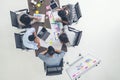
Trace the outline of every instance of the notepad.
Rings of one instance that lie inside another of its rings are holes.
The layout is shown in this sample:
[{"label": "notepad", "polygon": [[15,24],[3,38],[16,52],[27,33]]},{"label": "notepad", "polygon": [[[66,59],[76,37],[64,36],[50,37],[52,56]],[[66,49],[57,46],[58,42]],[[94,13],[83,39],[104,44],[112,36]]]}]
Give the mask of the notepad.
[{"label": "notepad", "polygon": [[34,12],[34,16],[38,18],[40,18],[40,22],[44,23],[45,21],[45,14],[35,14]]}]

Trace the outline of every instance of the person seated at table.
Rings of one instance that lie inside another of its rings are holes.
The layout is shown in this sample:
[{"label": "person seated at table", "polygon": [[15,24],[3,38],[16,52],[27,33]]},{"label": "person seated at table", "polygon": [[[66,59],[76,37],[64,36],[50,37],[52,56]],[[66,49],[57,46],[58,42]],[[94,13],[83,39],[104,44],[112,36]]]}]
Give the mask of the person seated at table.
[{"label": "person seated at table", "polygon": [[61,22],[62,22],[64,26],[65,25],[68,25],[69,24],[68,19],[68,18],[70,11],[65,7],[64,7],[60,9],[57,9],[58,13],[58,16],[61,17],[55,20]]},{"label": "person seated at table", "polygon": [[65,52],[61,50],[57,50],[55,49],[51,46],[49,46],[48,49],[40,53],[39,53],[38,57],[44,61],[45,62],[47,66],[58,66],[60,63],[65,54]]},{"label": "person seated at table", "polygon": [[25,34],[24,33],[22,40],[23,38],[23,45],[28,48],[36,50],[40,48],[40,39],[37,35],[35,31],[35,28],[31,28],[27,30]]},{"label": "person seated at table", "polygon": [[59,39],[62,44],[65,45],[69,46],[70,45],[69,40],[66,33],[64,32],[64,28],[63,28],[59,36]]},{"label": "person seated at table", "polygon": [[35,17],[25,13],[22,13],[18,14],[18,19],[17,17],[19,25],[22,27],[26,26],[29,27],[30,25],[36,23],[34,22],[39,22],[40,20],[40,18]]}]

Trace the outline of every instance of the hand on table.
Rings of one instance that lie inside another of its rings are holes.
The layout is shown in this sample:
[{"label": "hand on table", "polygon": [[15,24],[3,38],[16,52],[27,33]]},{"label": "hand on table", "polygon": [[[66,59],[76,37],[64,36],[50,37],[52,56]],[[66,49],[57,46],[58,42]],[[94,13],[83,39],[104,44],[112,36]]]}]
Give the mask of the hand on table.
[{"label": "hand on table", "polygon": [[34,18],[36,21],[40,21],[42,19],[38,17],[34,17]]},{"label": "hand on table", "polygon": [[58,22],[61,21],[61,20],[62,19],[58,18],[54,21]]}]

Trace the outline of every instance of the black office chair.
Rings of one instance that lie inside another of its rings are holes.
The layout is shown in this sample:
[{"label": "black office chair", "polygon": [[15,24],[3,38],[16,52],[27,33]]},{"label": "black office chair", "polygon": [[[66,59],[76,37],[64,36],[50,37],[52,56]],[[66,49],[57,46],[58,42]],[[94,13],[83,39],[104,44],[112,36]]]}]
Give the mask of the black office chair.
[{"label": "black office chair", "polygon": [[75,33],[74,41],[72,45],[73,46],[78,46],[78,45],[80,42],[82,34],[82,31],[80,31],[70,27],[68,27],[68,30]]},{"label": "black office chair", "polygon": [[[24,12],[28,14],[29,14],[28,9],[20,9],[22,10],[14,11],[16,12],[10,11],[11,20],[12,26],[13,26],[20,29],[21,28],[18,22],[17,18],[18,12]],[[23,26],[22,29],[24,28],[28,28],[30,26]]]},{"label": "black office chair", "polygon": [[31,49],[27,48],[23,45],[23,41],[22,40],[23,34],[18,33],[14,33],[15,38],[16,48],[18,48],[23,50],[27,49],[25,50],[29,50]]},{"label": "black office chair", "polygon": [[82,34],[82,31],[80,31],[74,28],[70,27],[65,26],[67,27],[63,28],[65,29],[65,32],[67,35],[71,46],[78,46],[80,42]]},{"label": "black office chair", "polygon": [[62,59],[59,66],[47,66],[44,61],[44,68],[46,72],[46,75],[49,76],[54,75],[58,75],[62,74],[63,66],[63,59]]},{"label": "black office chair", "polygon": [[69,9],[67,10],[70,10],[69,15],[67,17],[68,21],[68,25],[71,25],[73,23],[77,23],[78,21],[82,16],[80,8],[78,1],[75,5],[71,4],[68,4],[61,7],[65,7]]}]

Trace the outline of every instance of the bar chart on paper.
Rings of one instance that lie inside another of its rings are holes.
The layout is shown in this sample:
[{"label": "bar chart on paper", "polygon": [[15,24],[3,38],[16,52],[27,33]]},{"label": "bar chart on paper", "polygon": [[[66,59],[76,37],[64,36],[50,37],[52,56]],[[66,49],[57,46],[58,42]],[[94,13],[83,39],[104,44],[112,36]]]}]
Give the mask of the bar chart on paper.
[{"label": "bar chart on paper", "polygon": [[84,57],[84,56],[80,59],[75,61],[75,63],[71,64],[69,68],[66,69],[66,70],[68,74],[71,79],[72,80],[77,80],[79,77],[90,69],[94,67],[95,66],[96,66],[100,63],[100,59],[98,59],[93,56],[89,54],[88,55]]}]

